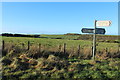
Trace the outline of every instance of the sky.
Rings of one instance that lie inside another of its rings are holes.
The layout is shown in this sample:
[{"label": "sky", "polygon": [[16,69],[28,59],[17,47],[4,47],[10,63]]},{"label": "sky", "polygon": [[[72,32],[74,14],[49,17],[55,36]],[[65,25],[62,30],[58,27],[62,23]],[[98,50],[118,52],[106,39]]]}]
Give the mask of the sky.
[{"label": "sky", "polygon": [[1,2],[116,2],[120,1],[120,0],[1,0]]},{"label": "sky", "polygon": [[82,34],[81,29],[84,28],[94,28],[94,20],[108,20],[112,21],[112,25],[109,27],[102,27],[100,28],[105,28],[107,36],[108,35],[118,35],[118,3],[116,2],[3,2],[2,5],[2,32],[17,33],[36,34],[58,34],[73,33],[77,33]]}]

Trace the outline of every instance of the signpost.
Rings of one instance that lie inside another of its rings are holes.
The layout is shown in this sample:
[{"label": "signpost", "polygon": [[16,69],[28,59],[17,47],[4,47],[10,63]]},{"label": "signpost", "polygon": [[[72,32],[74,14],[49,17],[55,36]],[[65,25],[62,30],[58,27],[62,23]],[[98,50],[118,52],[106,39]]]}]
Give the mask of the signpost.
[{"label": "signpost", "polygon": [[97,28],[95,27],[105,26],[103,27],[108,26],[112,25],[111,24],[111,21],[99,21],[95,20],[94,25],[94,29],[84,28],[81,30],[83,34],[84,33],[93,33],[93,49],[92,58],[95,59],[96,49],[96,34],[105,34],[105,32],[106,32],[104,28]]},{"label": "signpost", "polygon": [[[94,33],[94,29],[92,28],[82,28],[81,32],[82,30],[82,33]],[[105,34],[105,32],[106,32],[104,28],[96,28],[96,34]]]},{"label": "signpost", "polygon": [[82,30],[82,33],[94,33],[94,29],[86,28],[82,28],[81,32]]},{"label": "signpost", "polygon": [[97,27],[102,26],[110,26],[111,25],[111,21],[96,21],[96,26],[99,26]]}]

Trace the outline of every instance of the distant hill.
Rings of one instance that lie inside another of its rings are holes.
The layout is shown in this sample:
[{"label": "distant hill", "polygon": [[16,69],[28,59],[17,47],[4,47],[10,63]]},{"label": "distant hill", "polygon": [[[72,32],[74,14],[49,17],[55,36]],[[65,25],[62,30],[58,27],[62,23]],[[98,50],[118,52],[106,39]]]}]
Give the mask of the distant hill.
[{"label": "distant hill", "polygon": [[66,34],[63,35],[80,35],[82,34],[74,33],[68,33]]}]

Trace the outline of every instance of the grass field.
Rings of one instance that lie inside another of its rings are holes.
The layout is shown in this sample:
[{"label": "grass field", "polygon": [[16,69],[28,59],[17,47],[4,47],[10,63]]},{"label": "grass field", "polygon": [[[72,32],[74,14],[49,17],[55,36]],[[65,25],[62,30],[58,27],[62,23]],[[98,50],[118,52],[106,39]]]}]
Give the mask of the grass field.
[{"label": "grass field", "polygon": [[[84,80],[88,79],[88,78],[92,80],[100,79],[101,80],[107,80],[111,79],[118,80],[120,77],[120,53],[118,50],[118,43],[98,42],[97,43],[97,49],[96,58],[95,60],[91,60],[92,54],[92,41],[90,40],[76,40],[80,36],[76,35],[50,35],[41,35],[42,38],[37,38],[17,37],[2,37],[2,41],[3,39],[5,42],[5,47],[3,51],[2,49],[2,54],[3,56],[1,60],[1,61],[3,65],[3,69],[2,74],[3,80],[12,79],[33,79],[37,80],[42,79],[54,79],[59,78],[64,79],[68,79],[68,80],[73,78]],[[28,41],[30,41],[30,48],[28,51],[27,49]],[[64,53],[64,47],[64,43],[66,43],[66,53]],[[78,55],[78,47],[80,44],[80,51]],[[40,47],[39,49],[39,42],[41,45],[41,51],[39,51]],[[59,47],[61,44],[61,49],[59,49]],[[107,51],[106,49],[107,47]]]},{"label": "grass field", "polygon": [[[39,42],[40,43],[44,45],[47,45],[51,47],[55,47],[59,45],[64,45],[62,44],[66,43],[68,47],[74,47],[72,46],[77,47],[78,47],[79,44],[81,47],[92,47],[92,41],[86,40],[68,40],[71,39],[75,39],[79,36],[69,36],[59,35],[54,35],[50,36],[46,35],[48,37],[50,38],[47,38],[31,38],[17,37],[3,37],[2,39],[6,41],[4,42],[12,42],[14,45],[14,43],[18,45],[20,45],[22,43],[27,44],[27,41],[30,41],[31,44],[36,44],[36,46]],[[117,49],[118,47],[118,43],[109,43],[101,42],[97,42],[98,46],[97,47],[98,51],[99,49],[112,48]],[[65,37],[62,39],[48,39],[51,38],[51,37],[54,38],[52,37],[57,38],[58,38],[58,36],[60,37],[59,38]]]}]

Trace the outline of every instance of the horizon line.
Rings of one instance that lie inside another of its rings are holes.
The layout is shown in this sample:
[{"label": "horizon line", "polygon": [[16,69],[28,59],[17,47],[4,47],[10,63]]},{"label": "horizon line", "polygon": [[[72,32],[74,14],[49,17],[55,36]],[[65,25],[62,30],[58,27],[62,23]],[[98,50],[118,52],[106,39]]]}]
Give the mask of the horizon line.
[{"label": "horizon line", "polygon": [[[4,32],[0,33],[1,34],[5,33],[12,34],[37,34],[50,35],[60,35],[69,34],[67,33],[17,33],[7,32]],[[120,35],[120,34],[96,34],[99,35]],[[82,34],[80,33],[69,33],[72,34]],[[83,34],[87,34],[91,35],[93,34],[85,33],[81,33]]]}]

